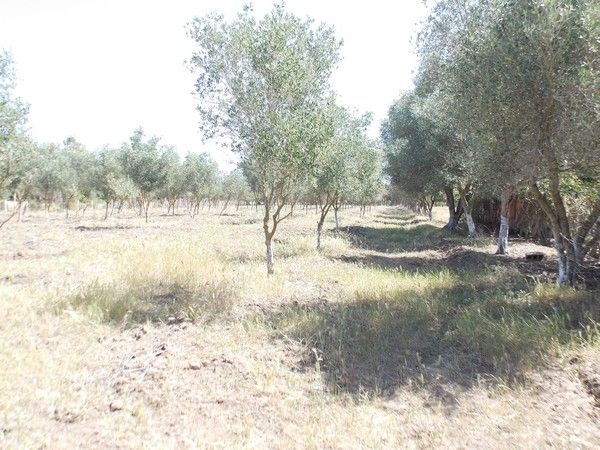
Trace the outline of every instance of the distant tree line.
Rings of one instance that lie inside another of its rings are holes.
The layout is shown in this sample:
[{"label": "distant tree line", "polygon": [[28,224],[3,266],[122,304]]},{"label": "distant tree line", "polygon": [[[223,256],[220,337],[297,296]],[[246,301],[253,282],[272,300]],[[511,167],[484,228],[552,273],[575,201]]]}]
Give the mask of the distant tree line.
[{"label": "distant tree line", "polygon": [[96,199],[104,202],[105,219],[124,206],[135,207],[147,221],[152,202],[161,202],[172,215],[181,203],[190,215],[195,216],[201,207],[220,207],[222,212],[231,205],[250,204],[263,207],[267,270],[274,273],[273,238],[280,222],[291,215],[298,203],[315,205],[317,213],[316,242],[319,249],[324,223],[331,210],[339,228],[339,212],[343,205],[358,205],[362,215],[373,204],[381,201],[384,187],[382,172],[382,152],[378,143],[366,136],[371,117],[339,106],[329,84],[331,74],[339,59],[339,44],[330,28],[289,14],[281,4],[258,21],[248,7],[232,22],[226,22],[222,16],[212,15],[195,19],[187,31],[198,47],[188,64],[197,76],[196,89],[202,130],[206,138],[227,137],[240,160],[238,169],[225,175],[206,153],[190,153],[182,159],[173,147],[162,145],[159,138],[146,136],[141,128],[134,131],[129,140],[116,148],[106,147],[96,152],[89,151],[72,137],[59,144],[38,144],[27,135],[25,128],[27,108],[14,94],[14,78],[10,56],[4,53],[0,58],[1,139],[0,144],[0,192],[12,197],[19,206],[35,200],[47,210],[57,205],[63,208],[67,216],[78,206],[83,210]]}]

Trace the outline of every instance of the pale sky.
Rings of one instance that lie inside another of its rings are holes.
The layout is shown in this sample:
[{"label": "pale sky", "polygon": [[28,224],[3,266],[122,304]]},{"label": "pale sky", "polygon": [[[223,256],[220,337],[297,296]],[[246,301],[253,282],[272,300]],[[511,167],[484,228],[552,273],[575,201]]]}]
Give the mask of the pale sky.
[{"label": "pale sky", "polygon": [[[248,0],[0,0],[0,47],[10,51],[14,59],[18,82],[17,94],[30,105],[29,128],[33,137],[43,142],[59,142],[72,135],[91,149],[96,149],[105,144],[118,145],[129,137],[134,129],[142,125],[148,134],[161,136],[163,143],[176,146],[182,155],[190,151],[209,151],[224,169],[233,167],[234,155],[212,143],[203,143],[198,130],[198,118],[192,93],[194,79],[184,65],[194,49],[194,43],[186,35],[185,24],[195,17],[215,10],[232,17]],[[421,0],[373,0],[367,1],[287,0],[287,8],[293,12],[334,26],[337,36],[345,41],[342,50],[343,59],[333,79],[333,85],[342,103],[364,112],[374,112],[374,122],[371,131],[374,138],[389,106],[402,90],[410,89],[412,76],[417,64],[411,40],[426,10]],[[252,2],[258,15],[272,7],[273,1],[258,0]]]}]

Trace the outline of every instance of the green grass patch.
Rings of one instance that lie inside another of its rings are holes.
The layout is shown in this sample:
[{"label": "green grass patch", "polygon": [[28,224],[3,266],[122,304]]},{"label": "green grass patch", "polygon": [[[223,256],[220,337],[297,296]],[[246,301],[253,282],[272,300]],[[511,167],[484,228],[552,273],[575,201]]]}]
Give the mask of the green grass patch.
[{"label": "green grass patch", "polygon": [[132,284],[128,283],[91,284],[72,296],[60,300],[54,304],[54,311],[58,313],[68,310],[77,312],[91,321],[125,326],[149,322],[162,323],[186,321],[199,322],[206,322],[225,317],[231,310],[233,302],[237,295],[237,289],[227,282],[208,282],[184,286],[177,283],[159,283],[138,281]]}]

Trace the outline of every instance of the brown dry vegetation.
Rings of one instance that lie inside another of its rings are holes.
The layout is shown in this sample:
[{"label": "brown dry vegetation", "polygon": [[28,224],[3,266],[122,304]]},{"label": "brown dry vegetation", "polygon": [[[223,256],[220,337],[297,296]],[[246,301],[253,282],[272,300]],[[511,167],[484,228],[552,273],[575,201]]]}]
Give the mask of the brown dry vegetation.
[{"label": "brown dry vegetation", "polygon": [[[335,235],[330,222],[322,253],[314,250],[316,216],[299,212],[282,226],[276,244],[276,275],[266,277],[259,215],[249,209],[221,216],[205,213],[199,217],[154,215],[147,226],[131,212],[105,222],[91,217],[66,221],[58,214],[49,218],[35,213],[20,224],[10,223],[0,236],[0,447],[115,448],[273,447],[278,448],[401,447],[597,447],[600,443],[599,291],[559,289],[547,282],[554,271],[551,249],[524,242],[513,243],[510,257],[494,256],[492,238],[482,237],[471,240],[441,231],[441,209],[433,223],[394,208],[376,208],[362,220],[355,209],[343,211],[344,232]],[[547,254],[545,262],[525,262],[522,256],[532,248]]]}]

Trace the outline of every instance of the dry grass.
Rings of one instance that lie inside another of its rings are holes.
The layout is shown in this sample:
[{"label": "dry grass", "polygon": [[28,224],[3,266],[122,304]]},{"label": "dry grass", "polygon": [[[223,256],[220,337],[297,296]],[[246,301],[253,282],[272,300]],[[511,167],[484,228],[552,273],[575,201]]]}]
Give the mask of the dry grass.
[{"label": "dry grass", "polygon": [[0,257],[3,269],[0,300],[0,447],[94,448],[117,447],[150,448],[245,447],[307,448],[458,447],[594,447],[600,444],[599,331],[600,308],[598,291],[559,289],[546,283],[553,262],[524,263],[521,255],[533,247],[551,256],[551,250],[528,243],[516,243],[510,258],[493,256],[493,242],[488,236],[470,240],[442,231],[443,211],[440,207],[433,222],[392,208],[376,208],[364,219],[354,210],[345,210],[341,218],[346,228],[340,233],[327,232],[322,253],[314,250],[315,215],[298,212],[276,235],[276,275],[266,278],[259,218],[253,210],[190,217],[155,215],[148,225],[131,213],[105,221],[92,217],[71,220],[34,214],[20,224],[12,223],[0,234]]}]

